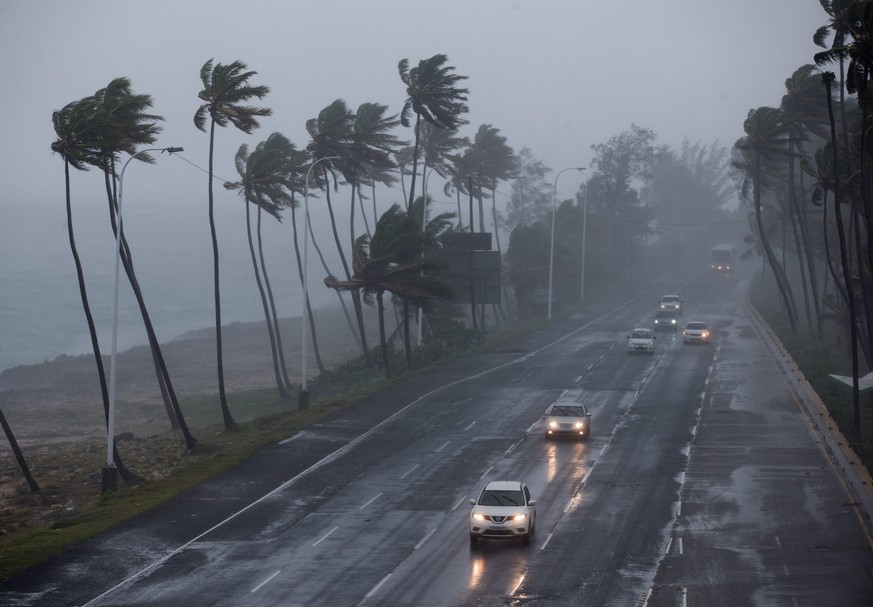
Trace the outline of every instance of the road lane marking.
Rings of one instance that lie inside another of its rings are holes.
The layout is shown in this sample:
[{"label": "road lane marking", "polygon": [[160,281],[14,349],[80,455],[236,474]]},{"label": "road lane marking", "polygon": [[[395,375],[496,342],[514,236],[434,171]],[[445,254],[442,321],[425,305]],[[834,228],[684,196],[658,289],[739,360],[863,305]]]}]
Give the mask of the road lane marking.
[{"label": "road lane marking", "polygon": [[472,421],[464,430],[466,431],[471,429],[477,422],[476,421]]},{"label": "road lane marking", "polygon": [[272,580],[281,573],[281,570],[278,570],[264,580],[250,591],[251,594],[256,592],[265,585]]},{"label": "road lane marking", "polygon": [[419,467],[420,467],[420,464],[416,464],[410,469],[400,477],[400,479],[404,479],[415,470]]},{"label": "road lane marking", "polygon": [[684,547],[683,538],[679,536],[678,541],[678,547],[679,555],[684,555]]},{"label": "road lane marking", "polygon": [[390,573],[383,577],[377,585],[372,588],[365,597],[365,600],[369,598],[375,594],[387,581],[394,573]]},{"label": "road lane marking", "polygon": [[669,555],[672,545],[673,539],[672,537],[670,538],[669,538],[665,552],[665,554]]},{"label": "road lane marking", "polygon": [[465,497],[462,497],[454,506],[451,510],[451,511],[455,511],[459,507],[469,498]]},{"label": "road lane marking", "polygon": [[440,452],[441,451],[452,442],[450,441],[446,441],[445,443],[438,448],[437,447],[436,452]]},{"label": "road lane marking", "polygon": [[368,506],[380,497],[380,496],[384,493],[380,492],[361,506],[358,510],[362,510]]},{"label": "road lane marking", "polygon": [[491,466],[480,476],[480,480],[488,475],[493,468],[493,466]]},{"label": "road lane marking", "polygon": [[417,543],[414,548],[414,550],[416,550],[424,544],[436,531],[436,529],[433,529],[427,533],[424,538]]},{"label": "road lane marking", "polygon": [[544,550],[551,540],[554,534],[554,532],[548,535],[545,541],[541,546],[539,549]]},{"label": "road lane marking", "polygon": [[337,531],[339,527],[335,527],[329,531],[314,543],[313,542],[312,547],[314,547],[318,545],[326,539],[336,531]]}]

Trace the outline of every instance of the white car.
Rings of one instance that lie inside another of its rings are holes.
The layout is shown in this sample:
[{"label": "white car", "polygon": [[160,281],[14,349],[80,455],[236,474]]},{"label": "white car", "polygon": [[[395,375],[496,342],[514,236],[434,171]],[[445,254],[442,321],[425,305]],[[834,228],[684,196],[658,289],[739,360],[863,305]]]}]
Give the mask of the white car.
[{"label": "white car", "polygon": [[665,295],[660,299],[658,309],[661,310],[667,310],[674,311],[678,314],[681,314],[683,301],[678,295],[672,294]]},{"label": "white car", "polygon": [[584,404],[577,402],[568,402],[559,400],[550,406],[545,415],[545,439],[562,436],[580,437],[585,440],[589,439],[591,428],[590,420],[591,416]]},{"label": "white car", "polygon": [[492,481],[485,486],[478,498],[469,500],[472,507],[470,518],[470,547],[476,546],[480,538],[495,539],[511,539],[520,538],[524,544],[528,545],[535,535],[536,519],[535,501],[531,497],[529,489],[523,481]]},{"label": "white car", "polygon": [[705,344],[710,342],[711,336],[711,332],[708,326],[705,322],[695,321],[689,321],[683,331],[683,343],[701,343]]},{"label": "white car", "polygon": [[656,338],[652,329],[646,328],[635,328],[627,335],[628,343],[628,353],[640,352],[654,353],[654,341]]}]

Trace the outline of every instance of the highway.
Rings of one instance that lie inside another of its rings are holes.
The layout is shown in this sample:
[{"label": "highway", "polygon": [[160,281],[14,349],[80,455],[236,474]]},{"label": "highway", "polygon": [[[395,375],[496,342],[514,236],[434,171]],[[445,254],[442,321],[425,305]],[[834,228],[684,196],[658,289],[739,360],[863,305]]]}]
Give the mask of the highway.
[{"label": "highway", "polygon": [[[580,313],[494,350],[449,363],[392,386],[265,450],[262,454],[176,500],[0,585],[0,603],[7,605],[389,606],[430,607],[467,606],[808,606],[873,604],[873,564],[868,515],[826,448],[762,328],[746,304],[747,281],[702,273],[672,277],[645,285],[639,293],[603,299]],[[528,547],[513,541],[468,542],[470,502],[489,480],[525,480],[537,502],[537,535]],[[679,293],[684,299],[682,321],[704,320],[715,330],[711,344],[682,344],[681,333],[658,332],[654,354],[627,353],[625,336],[634,326],[650,326],[658,298],[665,293]],[[593,414],[590,441],[544,440],[542,412],[566,390],[578,390]]]}]

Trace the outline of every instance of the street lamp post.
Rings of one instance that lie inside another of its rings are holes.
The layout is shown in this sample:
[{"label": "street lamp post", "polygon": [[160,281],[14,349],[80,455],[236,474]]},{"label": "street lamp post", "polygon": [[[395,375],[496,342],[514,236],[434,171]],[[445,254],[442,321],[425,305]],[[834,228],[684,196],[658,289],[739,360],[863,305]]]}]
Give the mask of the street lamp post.
[{"label": "street lamp post", "polygon": [[547,318],[551,320],[552,314],[553,284],[554,258],[555,222],[557,203],[557,185],[558,179],[562,173],[571,170],[583,171],[585,167],[569,167],[558,172],[554,180],[553,195],[553,209],[551,223],[550,253],[549,268],[548,295],[548,305]]},{"label": "street lamp post", "polygon": [[585,259],[586,245],[587,223],[588,188],[588,182],[586,182],[583,198],[584,199],[583,206],[582,246],[580,286],[580,305],[584,303],[585,285]]},{"label": "street lamp post", "polygon": [[307,332],[308,314],[307,310],[308,296],[308,240],[310,221],[308,206],[308,185],[311,172],[316,165],[323,161],[340,159],[338,155],[320,158],[311,164],[306,174],[304,189],[304,237],[302,282],[303,290],[303,301],[301,319],[301,388],[298,395],[298,410],[309,408],[309,395],[307,377]]},{"label": "street lamp post", "polygon": [[119,176],[116,215],[117,216],[113,300],[113,321],[109,379],[107,434],[107,455],[106,466],[102,472],[102,492],[117,490],[117,469],[114,461],[115,407],[118,317],[119,281],[119,271],[121,254],[120,246],[123,236],[122,208],[123,180],[125,171],[129,163],[136,158],[153,151],[173,153],[183,151],[183,147],[165,147],[144,149],[130,156],[123,166]]}]

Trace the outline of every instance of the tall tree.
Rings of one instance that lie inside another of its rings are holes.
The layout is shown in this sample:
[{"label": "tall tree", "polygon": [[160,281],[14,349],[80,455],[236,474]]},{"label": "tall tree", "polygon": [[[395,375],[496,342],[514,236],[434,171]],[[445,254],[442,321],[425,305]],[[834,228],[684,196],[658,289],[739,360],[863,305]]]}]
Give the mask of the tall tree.
[{"label": "tall tree", "polygon": [[410,68],[408,59],[401,60],[398,65],[400,79],[406,87],[406,96],[401,113],[401,123],[405,128],[410,126],[411,114],[415,115],[411,182],[407,206],[407,210],[412,204],[415,197],[415,186],[420,140],[421,136],[420,127],[422,119],[438,127],[453,131],[467,122],[460,116],[469,110],[466,104],[468,89],[459,87],[458,83],[468,77],[453,73],[455,68],[447,65],[448,57],[443,54],[437,54],[428,59],[421,60],[416,67]]},{"label": "tall tree", "polygon": [[247,66],[239,60],[227,65],[219,63],[213,64],[212,58],[201,67],[200,76],[203,88],[197,95],[203,102],[194,114],[194,124],[200,131],[206,132],[207,121],[209,125],[208,191],[208,213],[213,253],[213,273],[217,369],[220,404],[225,428],[229,429],[236,426],[227,402],[223,366],[219,259],[218,244],[214,218],[213,167],[214,159],[215,127],[231,124],[248,135],[259,126],[257,118],[272,115],[270,108],[245,105],[252,97],[262,99],[269,91],[268,86],[250,86],[249,81],[257,72],[246,70]]},{"label": "tall tree", "polygon": [[504,221],[509,225],[511,230],[520,225],[530,225],[536,221],[547,217],[551,210],[553,199],[550,185],[545,178],[552,170],[536,158],[530,148],[523,147],[518,154],[519,166],[518,176],[512,181],[510,198],[507,203],[507,215]]},{"label": "tall tree", "polygon": [[[281,351],[281,339],[275,307],[272,297],[268,297],[269,281],[264,261],[260,227],[262,210],[281,221],[281,210],[294,204],[288,186],[292,184],[290,176],[292,168],[290,163],[295,149],[292,143],[280,133],[274,132],[249,154],[247,145],[243,144],[238,150],[235,161],[240,181],[224,184],[227,189],[237,190],[245,200],[247,235],[253,268],[261,300],[272,355],[274,375],[280,397],[290,398],[289,387],[286,383],[287,375],[284,371],[284,361]],[[257,231],[260,256],[256,255],[252,234],[250,212],[251,205],[257,208]]]},{"label": "tall tree", "polygon": [[350,281],[342,281],[333,276],[326,277],[324,281],[329,288],[341,290],[359,290],[368,304],[373,305],[375,299],[379,320],[380,344],[383,368],[386,378],[391,378],[390,356],[386,337],[384,313],[384,295],[386,291],[404,298],[451,299],[454,293],[451,287],[437,277],[437,273],[445,268],[442,263],[427,258],[421,259],[409,253],[421,250],[422,233],[415,220],[398,206],[394,205],[381,217],[371,238],[365,234],[357,239],[354,254],[355,273]]},{"label": "tall tree", "polygon": [[[52,122],[57,138],[51,145],[52,151],[60,155],[64,161],[65,197],[66,219],[69,245],[75,266],[81,301],[87,324],[98,375],[98,380],[104,407],[104,418],[108,432],[109,426],[109,397],[106,375],[92,312],[90,306],[83,269],[75,237],[72,207],[70,167],[83,171],[93,166],[102,168],[108,166],[108,160],[102,146],[107,127],[100,114],[98,102],[92,96],[66,104],[61,110],[53,111]],[[113,460],[125,482],[135,482],[140,479],[124,466],[113,437]]]},{"label": "tall tree", "polygon": [[[767,261],[775,277],[792,330],[796,332],[796,311],[793,293],[791,286],[767,236],[764,214],[762,207],[763,193],[773,187],[773,181],[782,174],[775,166],[784,167],[784,161],[789,152],[787,135],[788,129],[782,120],[782,113],[778,108],[762,107],[750,111],[744,123],[745,136],[737,141],[735,146],[742,158],[734,161],[733,165],[744,173],[743,192],[752,189],[753,203],[761,244],[765,252]],[[784,183],[784,178],[779,180]]]}]

